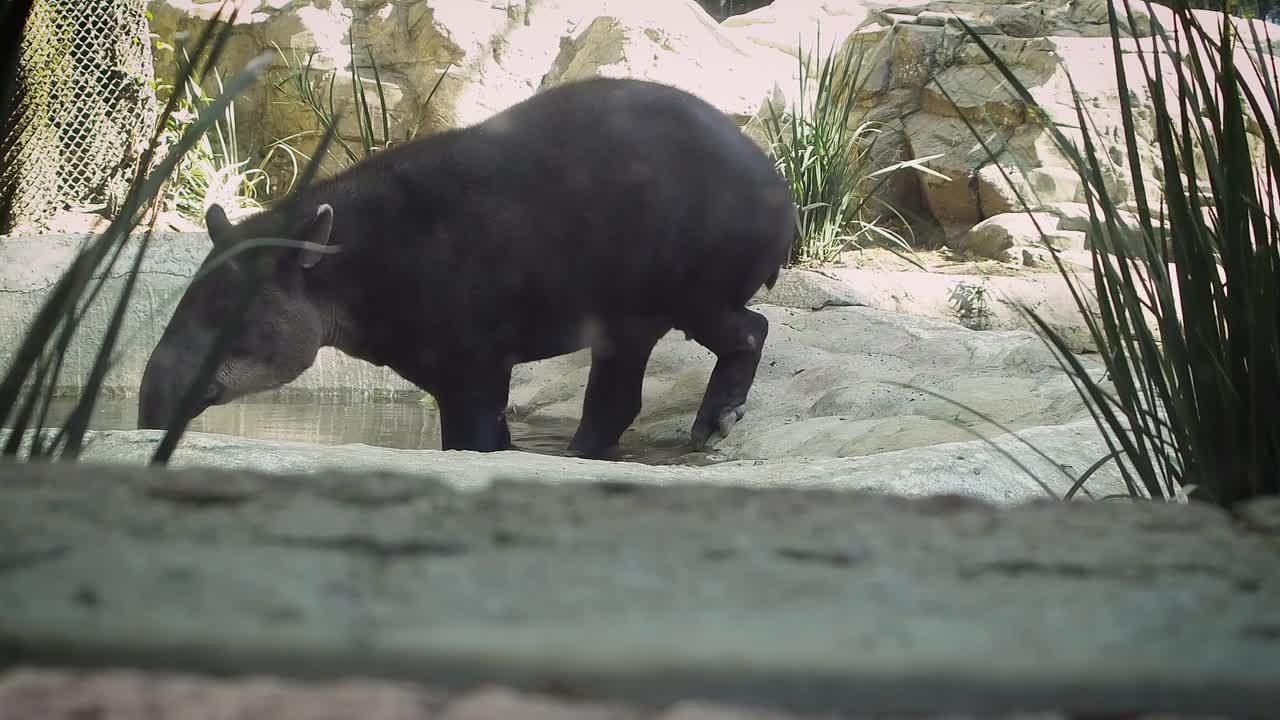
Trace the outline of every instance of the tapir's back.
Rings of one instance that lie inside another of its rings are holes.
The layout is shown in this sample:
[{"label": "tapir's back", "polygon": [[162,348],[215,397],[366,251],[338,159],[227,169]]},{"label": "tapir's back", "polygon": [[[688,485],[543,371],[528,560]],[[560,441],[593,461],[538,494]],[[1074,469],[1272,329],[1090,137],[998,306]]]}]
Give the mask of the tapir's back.
[{"label": "tapir's back", "polygon": [[680,328],[683,314],[703,305],[740,306],[762,285],[772,281],[787,255],[794,230],[794,212],[788,188],[766,155],[725,115],[696,97],[664,85],[634,80],[594,79],[549,89],[470,128],[449,131],[385,151],[321,192],[336,201],[353,204],[345,226],[336,212],[336,236],[361,235],[352,248],[364,259],[361,274],[401,294],[392,277],[409,275],[418,298],[401,298],[410,314],[413,306],[447,306],[473,323],[498,322],[528,326],[598,314],[618,316],[663,312]]},{"label": "tapir's back", "polygon": [[641,81],[597,79],[556,87],[473,128],[468,148],[473,172],[463,172],[474,184],[467,197],[490,231],[473,237],[477,244],[485,237],[520,266],[555,275],[558,268],[565,284],[589,286],[618,301],[634,296],[647,305],[662,290],[725,292],[741,297],[728,302],[741,303],[770,278],[786,257],[794,227],[789,190],[763,151],[720,111],[694,96],[666,86]]}]

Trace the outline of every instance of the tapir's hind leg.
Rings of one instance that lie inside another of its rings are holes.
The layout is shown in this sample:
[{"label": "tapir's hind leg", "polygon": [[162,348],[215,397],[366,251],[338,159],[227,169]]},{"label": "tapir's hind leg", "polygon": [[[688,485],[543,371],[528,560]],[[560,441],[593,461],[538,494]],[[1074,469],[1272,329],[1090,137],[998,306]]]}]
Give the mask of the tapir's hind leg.
[{"label": "tapir's hind leg", "polygon": [[725,438],[745,412],[746,399],[755,377],[761,357],[763,345],[768,334],[768,321],[763,315],[743,307],[724,309],[718,313],[705,315],[685,330],[689,336],[715,354],[717,360],[691,431],[691,443],[698,451],[705,447],[713,433]]},{"label": "tapir's hind leg", "polygon": [[617,321],[607,331],[607,338],[592,347],[592,359],[580,423],[568,449],[572,453],[591,458],[603,458],[614,451],[622,434],[632,423],[641,409],[643,379],[650,355],[658,340],[670,329],[669,325],[651,319]]}]

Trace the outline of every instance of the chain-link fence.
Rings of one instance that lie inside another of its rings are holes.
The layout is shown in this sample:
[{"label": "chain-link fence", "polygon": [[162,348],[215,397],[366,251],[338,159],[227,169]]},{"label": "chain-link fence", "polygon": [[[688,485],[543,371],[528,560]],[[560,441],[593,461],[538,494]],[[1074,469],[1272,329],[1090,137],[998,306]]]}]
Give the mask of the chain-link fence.
[{"label": "chain-link fence", "polygon": [[105,206],[110,212],[124,196],[155,126],[158,109],[152,84],[153,72],[146,0],[35,0],[26,28],[20,56],[18,114],[22,119],[0,143],[0,191],[12,191],[13,203],[8,218],[0,218],[0,233],[22,224],[39,223],[64,207]]}]

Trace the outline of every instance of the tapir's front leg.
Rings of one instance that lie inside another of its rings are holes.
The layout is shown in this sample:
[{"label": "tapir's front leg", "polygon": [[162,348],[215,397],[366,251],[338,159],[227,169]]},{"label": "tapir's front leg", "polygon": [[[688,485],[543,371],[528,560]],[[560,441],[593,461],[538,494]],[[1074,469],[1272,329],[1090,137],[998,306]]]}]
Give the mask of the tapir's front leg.
[{"label": "tapir's front leg", "polygon": [[469,450],[488,452],[511,449],[511,438],[505,412],[509,396],[511,369],[485,369],[473,367],[456,374],[457,379],[445,384],[435,395],[440,414],[442,450]]}]

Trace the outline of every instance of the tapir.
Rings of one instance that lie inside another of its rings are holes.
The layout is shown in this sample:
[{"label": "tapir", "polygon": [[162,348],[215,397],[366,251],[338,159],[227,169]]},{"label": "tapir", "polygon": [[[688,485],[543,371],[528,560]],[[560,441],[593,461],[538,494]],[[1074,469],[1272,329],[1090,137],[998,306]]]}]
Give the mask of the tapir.
[{"label": "tapir", "polygon": [[[147,363],[139,392],[139,428],[167,427],[221,327],[234,320],[236,293],[248,286],[248,257],[270,269],[250,289],[249,310],[188,421],[211,406],[279,387],[303,374],[326,345],[394,372],[434,397],[438,407],[442,449],[490,452],[513,447],[506,414],[512,366],[590,348],[591,363],[579,423],[566,451],[582,457],[608,458],[641,409],[642,383],[652,349],[673,328],[717,357],[689,435],[692,448],[703,449],[714,436],[725,437],[742,416],[769,330],[768,320],[746,305],[761,287],[773,288],[796,233],[796,207],[788,186],[768,156],[721,111],[687,92],[651,81],[597,78],[554,86],[473,125],[450,129],[392,146],[234,225],[218,205],[209,206],[205,220],[212,245],[203,273],[189,284]],[[213,256],[255,237],[301,241],[257,249],[215,264]]]}]

